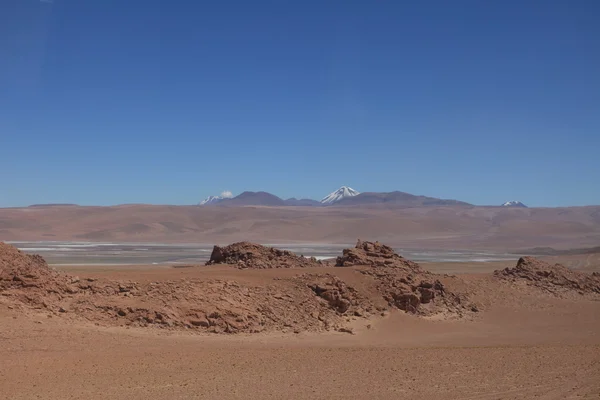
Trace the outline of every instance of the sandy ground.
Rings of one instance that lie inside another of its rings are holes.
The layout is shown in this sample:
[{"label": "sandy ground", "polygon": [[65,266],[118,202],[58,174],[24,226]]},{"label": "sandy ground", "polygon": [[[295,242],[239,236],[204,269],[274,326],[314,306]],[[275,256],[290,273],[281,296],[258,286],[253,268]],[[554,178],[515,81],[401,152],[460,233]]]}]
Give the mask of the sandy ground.
[{"label": "sandy ground", "polygon": [[[144,328],[104,327],[38,314],[24,315],[0,304],[0,399],[93,399],[116,398],[141,399],[237,398],[296,399],[391,399],[433,396],[446,399],[561,399],[600,398],[600,302],[587,299],[561,299],[534,293],[517,293],[506,288],[489,291],[489,275],[484,272],[514,264],[509,263],[423,264],[428,270],[444,273],[460,273],[466,283],[480,288],[476,295],[486,308],[471,320],[428,320],[398,311],[371,321],[371,328],[357,327],[356,334],[332,333],[212,335]],[[132,268],[70,267],[66,271],[84,277],[104,277],[153,281],[198,277],[232,279],[259,284],[304,272],[292,269],[264,270],[237,270],[224,266],[195,268],[138,267]],[[335,274],[352,284],[358,274],[350,268],[335,268]]]}]

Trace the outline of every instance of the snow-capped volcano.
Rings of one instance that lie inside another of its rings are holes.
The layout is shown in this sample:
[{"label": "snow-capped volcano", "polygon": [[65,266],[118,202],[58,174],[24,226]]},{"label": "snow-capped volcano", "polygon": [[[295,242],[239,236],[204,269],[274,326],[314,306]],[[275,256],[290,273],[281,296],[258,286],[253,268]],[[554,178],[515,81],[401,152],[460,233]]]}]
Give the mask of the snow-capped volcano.
[{"label": "snow-capped volcano", "polygon": [[324,197],[321,201],[322,204],[332,204],[344,198],[352,197],[356,196],[361,193],[351,188],[346,186],[342,186],[337,190]]},{"label": "snow-capped volcano", "polygon": [[201,205],[206,205],[218,203],[224,199],[230,198],[234,197],[230,191],[224,191],[218,196],[210,196],[205,199],[198,204]]},{"label": "snow-capped volcano", "polygon": [[224,199],[220,196],[210,196],[200,202],[199,205],[204,205],[213,204],[219,202]]},{"label": "snow-capped volcano", "polygon": [[503,207],[518,207],[527,208],[527,206],[521,202],[519,201],[508,201],[502,204]]}]

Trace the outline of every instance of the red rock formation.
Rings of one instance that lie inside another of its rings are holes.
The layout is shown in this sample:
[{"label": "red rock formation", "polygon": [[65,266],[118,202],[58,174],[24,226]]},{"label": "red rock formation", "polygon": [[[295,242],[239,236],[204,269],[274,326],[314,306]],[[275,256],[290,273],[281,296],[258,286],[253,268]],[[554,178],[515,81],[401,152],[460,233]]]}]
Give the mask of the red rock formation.
[{"label": "red rock formation", "polygon": [[354,248],[343,249],[343,256],[337,257],[336,266],[342,267],[342,266],[365,265],[376,267],[394,267],[407,268],[416,271],[421,270],[418,264],[406,259],[398,254],[390,247],[378,242],[361,241],[360,238]]},{"label": "red rock formation", "polygon": [[600,277],[597,273],[589,274],[572,270],[560,264],[551,264],[532,257],[521,257],[515,267],[495,271],[494,276],[500,279],[516,283],[524,284],[530,286],[534,286],[557,295],[568,292],[577,292],[581,294],[600,294]]},{"label": "red rock formation", "polygon": [[205,265],[220,264],[231,264],[241,269],[248,268],[258,269],[281,268],[295,268],[316,267],[323,266],[322,262],[317,260],[313,257],[309,258],[297,255],[291,252],[248,242],[238,242],[224,247],[214,246],[210,259]]}]

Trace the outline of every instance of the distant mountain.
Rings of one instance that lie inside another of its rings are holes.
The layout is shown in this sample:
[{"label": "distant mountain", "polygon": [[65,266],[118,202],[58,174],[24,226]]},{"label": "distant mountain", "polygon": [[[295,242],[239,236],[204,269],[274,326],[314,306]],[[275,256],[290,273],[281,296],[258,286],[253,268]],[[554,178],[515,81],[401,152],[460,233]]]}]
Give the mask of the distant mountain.
[{"label": "distant mountain", "polygon": [[210,196],[208,197],[199,203],[199,205],[206,205],[215,204],[223,200],[224,199],[220,196]]},{"label": "distant mountain", "polygon": [[33,204],[27,207],[35,208],[36,207],[66,207],[77,206],[77,204],[65,203],[50,203],[46,204]]},{"label": "distant mountain", "polygon": [[285,204],[289,206],[320,206],[321,204],[320,202],[312,199],[302,199],[290,198],[285,200]]},{"label": "distant mountain", "polygon": [[527,208],[527,206],[526,205],[519,201],[509,201],[502,204],[503,207],[514,207]]},{"label": "distant mountain", "polygon": [[[544,255],[551,255],[555,256],[560,255],[570,255],[593,254],[600,254],[600,245],[595,247],[587,248],[578,248],[562,250],[558,250],[551,247],[537,247],[523,250],[519,250],[518,254]],[[517,254],[516,252],[512,254]]]},{"label": "distant mountain", "polygon": [[207,205],[216,204],[220,202],[225,199],[228,199],[233,198],[232,192],[228,191],[223,191],[220,195],[216,196],[210,196],[205,199],[198,204],[201,205]]},{"label": "distant mountain", "polygon": [[356,196],[361,193],[347,186],[343,186],[326,196],[321,201],[322,204],[329,205],[336,203],[344,199],[350,198]]},{"label": "distant mountain", "polygon": [[[241,206],[302,206],[306,207],[325,206],[353,206],[386,205],[403,207],[446,206],[472,206],[472,204],[456,200],[414,195],[409,193],[397,191],[391,192],[367,192],[361,193],[347,186],[343,186],[323,198],[320,202],[312,199],[302,198],[304,199],[291,198],[284,200],[270,193],[262,191],[257,192],[247,191],[235,197],[228,190],[217,196],[209,196],[198,205]],[[502,206],[511,207],[527,207],[519,202],[507,202]]]},{"label": "distant mountain", "polygon": [[282,206],[286,205],[286,202],[280,198],[272,194],[265,192],[254,192],[246,191],[235,197],[228,199],[224,199],[218,202],[219,205],[228,206]]},{"label": "distant mountain", "polygon": [[413,195],[408,193],[397,191],[392,192],[383,193],[375,192],[365,192],[354,196],[341,199],[334,204],[338,206],[371,205],[380,204],[385,204],[411,207],[426,206],[451,206],[455,205],[466,206],[471,206],[471,204],[461,201],[435,198],[431,197]]}]

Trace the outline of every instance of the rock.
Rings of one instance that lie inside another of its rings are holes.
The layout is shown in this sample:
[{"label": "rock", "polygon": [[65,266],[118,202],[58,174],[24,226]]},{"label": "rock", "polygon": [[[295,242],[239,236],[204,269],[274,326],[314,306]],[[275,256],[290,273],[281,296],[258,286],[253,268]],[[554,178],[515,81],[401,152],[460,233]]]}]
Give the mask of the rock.
[{"label": "rock", "polygon": [[66,292],[70,294],[74,294],[78,293],[79,289],[77,287],[73,287],[67,286],[65,289]]},{"label": "rock", "polygon": [[226,258],[224,254],[223,253],[222,248],[216,245],[215,245],[211,254],[210,261],[211,263],[216,264],[226,263]]},{"label": "rock", "polygon": [[296,255],[290,251],[278,249],[248,242],[238,242],[224,247],[214,246],[210,259],[205,265],[222,264],[230,264],[242,269],[248,268],[257,269],[280,268],[294,268],[315,267],[323,265],[313,257],[309,258]]},{"label": "rock", "polygon": [[421,296],[420,301],[422,304],[426,304],[430,302],[434,299],[435,295],[435,293],[433,289],[420,287],[418,289],[420,293]]},{"label": "rock", "polygon": [[521,257],[518,261],[516,267],[494,271],[494,276],[501,280],[533,286],[558,296],[568,293],[577,293],[581,295],[592,294],[600,294],[600,276],[572,270],[560,264],[551,264],[537,259],[533,257]]},{"label": "rock", "polygon": [[412,313],[416,312],[419,305],[421,301],[417,295],[413,293],[394,293],[393,296],[395,306],[400,309],[408,312],[412,312]]},{"label": "rock", "polygon": [[[409,267],[400,267],[397,256],[387,250],[380,252],[377,244],[363,243],[365,257],[381,258],[381,264],[368,268],[358,268],[357,273],[369,273],[369,292],[376,289],[387,302],[387,306],[378,298],[375,303],[334,275],[321,273],[287,274],[264,285],[248,284],[244,279],[237,281],[218,279],[183,279],[139,283],[101,279],[96,284],[84,278],[77,283],[78,291],[70,290],[74,277],[50,270],[41,257],[27,256],[13,247],[0,244],[0,293],[2,302],[16,306],[20,309],[41,309],[44,303],[47,307],[44,312],[68,309],[69,317],[103,325],[143,327],[151,325],[155,328],[203,331],[219,333],[244,333],[278,331],[300,332],[309,331],[316,332],[338,328],[346,323],[392,307],[396,304],[418,314],[431,310],[439,299],[448,302],[450,293],[441,293],[433,275],[419,272]],[[321,264],[305,257],[297,257],[292,252],[243,243],[217,249],[213,262],[223,257],[226,262],[234,262],[249,268],[301,267]],[[420,300],[432,297],[430,304],[421,311],[411,298],[393,300],[393,293],[416,296]],[[428,294],[427,289],[435,292],[433,296]]]},{"label": "rock", "polygon": [[419,287],[424,288],[430,289],[434,287],[433,283],[422,281],[419,286]]},{"label": "rock", "polygon": [[326,300],[330,307],[343,314],[349,309],[352,303],[353,295],[347,286],[340,280],[336,277],[328,274],[321,277],[321,282],[308,285],[313,292],[322,299]]},{"label": "rock", "polygon": [[[359,240],[354,248],[344,250],[342,256],[338,257],[336,266],[361,265],[371,267],[358,269],[360,273],[371,276],[375,280],[377,288],[389,305],[407,312],[422,315],[429,315],[449,311],[460,316],[462,312],[461,297],[446,290],[441,282],[435,278],[442,276],[433,274],[422,269],[419,265],[396,254],[392,248],[378,242],[369,242]],[[422,304],[428,304],[428,307],[421,307]],[[376,311],[383,311],[379,306]]]},{"label": "rock", "polygon": [[377,267],[397,267],[417,271],[421,271],[418,264],[406,259],[399,255],[390,247],[378,242],[361,241],[359,238],[355,247],[344,249],[342,256],[338,256],[336,260],[336,266],[343,267],[358,265],[363,265]]},{"label": "rock", "polygon": [[207,320],[190,320],[190,324],[194,326],[202,327],[207,328],[211,325],[210,324]]}]

